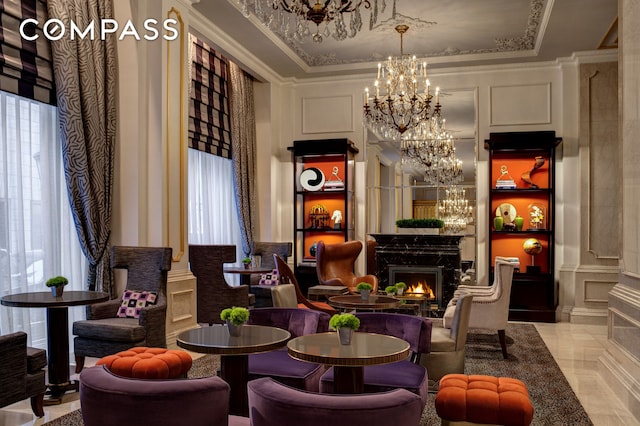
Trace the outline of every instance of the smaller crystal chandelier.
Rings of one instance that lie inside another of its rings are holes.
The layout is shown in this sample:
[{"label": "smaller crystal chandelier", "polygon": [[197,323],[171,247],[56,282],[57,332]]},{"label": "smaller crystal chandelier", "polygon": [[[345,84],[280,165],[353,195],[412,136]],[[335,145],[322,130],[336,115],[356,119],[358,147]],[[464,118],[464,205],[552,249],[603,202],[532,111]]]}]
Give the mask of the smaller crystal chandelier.
[{"label": "smaller crystal chandelier", "polygon": [[446,189],[446,196],[439,204],[439,209],[440,217],[444,222],[445,231],[453,233],[459,233],[465,231],[467,225],[473,222],[473,209],[470,205],[466,197],[466,190],[453,185],[448,189]]},{"label": "smaller crystal chandelier", "polygon": [[[362,19],[360,13],[360,7],[367,9],[371,8],[370,0],[237,0],[245,17],[249,17],[251,11],[269,28],[280,33],[285,39],[289,39],[291,35],[295,40],[300,41],[312,33],[309,27],[310,23],[316,24],[315,33],[311,34],[314,42],[321,43],[325,37],[331,36],[338,41],[353,37],[362,29]],[[352,14],[347,28],[344,15]],[[291,25],[296,29],[291,33]],[[323,24],[324,30],[320,31]]]},{"label": "smaller crystal chandelier", "polygon": [[[403,48],[403,35],[410,28],[406,25],[399,25],[394,28],[400,35],[400,57],[396,58],[389,57],[384,66],[378,63],[377,77],[374,83],[375,93],[370,94],[368,88],[365,89],[364,102],[364,123],[372,132],[381,137],[387,139],[399,140],[406,132],[412,130],[421,123],[429,120],[432,113],[431,104],[433,96],[430,92],[430,82],[427,76],[427,62],[420,62],[413,56],[404,55]],[[433,114],[439,116],[441,107],[439,103],[439,88],[436,88]]]},{"label": "smaller crystal chandelier", "polygon": [[407,132],[406,136],[401,139],[400,148],[403,163],[424,174],[424,181],[435,186],[456,184],[463,180],[462,162],[456,158],[454,138],[445,130],[445,120],[438,114],[433,115],[429,121],[421,123],[414,130]]}]

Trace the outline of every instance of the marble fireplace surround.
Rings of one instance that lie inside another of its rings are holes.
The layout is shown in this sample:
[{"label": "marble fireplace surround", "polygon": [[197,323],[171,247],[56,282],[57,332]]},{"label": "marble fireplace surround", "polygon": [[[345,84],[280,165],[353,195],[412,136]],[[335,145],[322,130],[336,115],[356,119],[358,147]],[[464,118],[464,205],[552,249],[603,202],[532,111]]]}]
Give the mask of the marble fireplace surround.
[{"label": "marble fireplace surround", "polygon": [[384,289],[389,283],[389,266],[441,267],[442,273],[442,297],[439,311],[443,310],[447,303],[451,299],[460,279],[461,263],[461,254],[460,243],[463,236],[443,235],[395,234],[370,234],[377,242],[375,249],[376,274],[379,282],[379,288]]}]

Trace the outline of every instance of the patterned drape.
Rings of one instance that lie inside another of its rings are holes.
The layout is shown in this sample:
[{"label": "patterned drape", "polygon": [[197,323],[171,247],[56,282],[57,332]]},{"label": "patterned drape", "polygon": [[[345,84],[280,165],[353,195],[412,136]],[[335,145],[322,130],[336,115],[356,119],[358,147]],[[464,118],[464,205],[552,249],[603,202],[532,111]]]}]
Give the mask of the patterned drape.
[{"label": "patterned drape", "polygon": [[247,254],[251,253],[254,231],[254,218],[256,210],[255,203],[256,135],[253,81],[251,77],[231,61],[230,66],[231,81],[230,85],[231,93],[231,124],[233,163],[234,167],[234,185],[236,189],[236,201],[243,240],[243,251]]},{"label": "patterned drape", "polygon": [[[111,33],[105,40],[75,39],[64,37],[52,44],[53,59],[62,141],[63,157],[69,200],[82,249],[90,264],[87,287],[114,294],[110,272],[108,249],[111,226],[112,196],[116,118],[116,35]],[[71,19],[81,28],[85,28],[92,19],[97,22],[106,18],[113,19],[113,0],[48,0],[49,17],[59,19],[69,28]]]},{"label": "patterned drape", "polygon": [[[38,101],[54,105],[56,104],[51,58],[51,43],[43,36],[41,26],[47,19],[47,8],[45,0],[0,0],[0,90]],[[27,18],[35,19],[39,22],[39,26],[29,24],[25,26],[26,37],[38,36],[37,40],[29,40],[21,36],[19,29],[21,22]]]},{"label": "patterned drape", "polygon": [[229,98],[229,69],[228,60],[218,53],[204,41],[189,33],[191,87],[190,85],[189,116],[189,147],[225,158],[231,159],[231,133]]}]

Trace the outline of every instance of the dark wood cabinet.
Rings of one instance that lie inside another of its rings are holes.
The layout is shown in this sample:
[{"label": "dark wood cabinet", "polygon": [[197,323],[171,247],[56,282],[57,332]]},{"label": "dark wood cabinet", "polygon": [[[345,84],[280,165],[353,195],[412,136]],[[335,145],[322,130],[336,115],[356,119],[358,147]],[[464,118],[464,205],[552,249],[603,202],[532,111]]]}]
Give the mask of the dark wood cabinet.
[{"label": "dark wood cabinet", "polygon": [[294,272],[304,293],[309,287],[318,283],[315,271],[315,249],[317,242],[323,240],[327,245],[354,239],[355,231],[355,200],[354,191],[355,155],[360,151],[349,139],[295,140],[293,146],[288,148],[292,152],[294,175]]},{"label": "dark wood cabinet", "polygon": [[496,256],[509,258],[519,266],[514,275],[511,294],[509,320],[556,322],[557,288],[554,271],[555,241],[555,176],[556,148],[561,141],[552,130],[535,132],[521,132],[491,133],[489,139],[485,141],[485,148],[489,150],[490,183],[489,206],[490,228],[489,249],[490,269],[492,273]]}]

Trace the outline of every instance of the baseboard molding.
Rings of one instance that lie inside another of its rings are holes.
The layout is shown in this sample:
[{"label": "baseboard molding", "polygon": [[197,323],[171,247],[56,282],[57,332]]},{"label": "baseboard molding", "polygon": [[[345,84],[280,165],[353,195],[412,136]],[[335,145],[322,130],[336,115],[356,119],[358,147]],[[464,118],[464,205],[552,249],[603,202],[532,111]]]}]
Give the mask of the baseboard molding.
[{"label": "baseboard molding", "polygon": [[[631,414],[640,422],[640,381],[624,369],[624,364],[617,359],[611,351],[611,345],[609,350],[603,353],[598,360],[598,371],[601,376]],[[616,351],[619,356],[624,356],[624,351]]]}]

